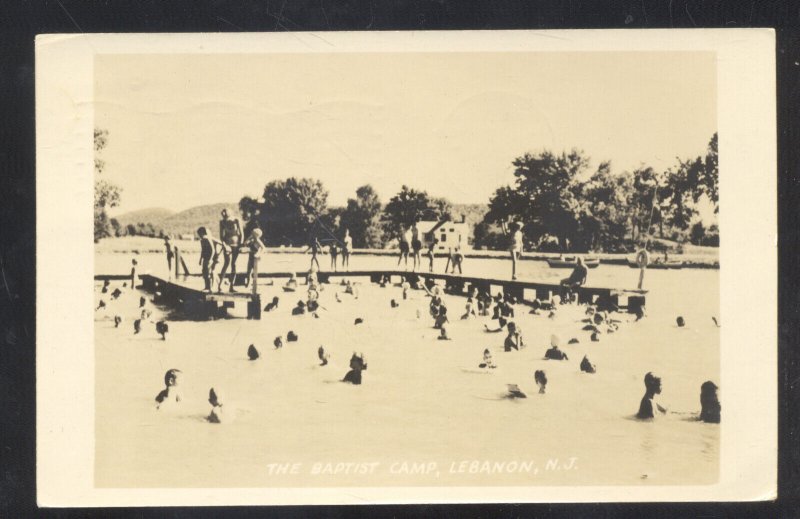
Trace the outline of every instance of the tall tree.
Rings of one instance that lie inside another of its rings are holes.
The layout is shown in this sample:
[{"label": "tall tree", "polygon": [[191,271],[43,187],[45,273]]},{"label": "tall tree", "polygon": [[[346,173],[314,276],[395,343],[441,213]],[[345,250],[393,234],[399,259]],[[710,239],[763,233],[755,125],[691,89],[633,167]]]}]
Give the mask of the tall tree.
[{"label": "tall tree", "polygon": [[580,202],[579,231],[576,245],[583,250],[623,250],[626,236],[633,180],[632,175],[625,173],[617,175],[612,174],[609,162],[600,163],[597,170],[586,182],[579,185],[577,195]]},{"label": "tall tree", "polygon": [[95,152],[94,167],[96,175],[94,190],[94,241],[97,242],[102,238],[112,236],[113,231],[106,211],[119,205],[120,200],[121,188],[108,181],[96,179],[105,170],[105,161],[100,158],[99,153],[108,145],[108,131],[102,129],[94,128],[94,146]]},{"label": "tall tree", "polygon": [[439,220],[452,218],[452,205],[444,198],[432,198],[424,191],[418,191],[403,185],[400,192],[391,198],[384,208],[383,217],[384,232],[393,238],[399,236],[402,228],[410,226],[417,220]]},{"label": "tall tree", "polygon": [[246,196],[240,200],[239,207],[248,223],[248,229],[254,227],[253,221],[262,230],[265,243],[270,246],[288,245],[293,246],[303,246],[308,244],[311,231],[318,228],[317,221],[320,216],[325,215],[328,193],[321,182],[316,179],[291,177],[285,180],[277,180],[269,182],[264,189],[262,201],[258,201]]},{"label": "tall tree", "polygon": [[579,206],[576,194],[578,179],[588,169],[589,159],[581,151],[574,149],[568,153],[564,152],[558,155],[546,150],[536,155],[526,154],[515,159],[511,164],[515,167],[516,187],[518,194],[525,202],[522,217],[525,223],[524,233],[532,241],[537,242],[548,236],[556,236],[562,248],[566,248],[568,243],[574,242],[578,229]]},{"label": "tall tree", "polygon": [[371,185],[367,184],[358,188],[356,192],[356,197],[348,199],[346,208],[341,216],[340,226],[344,229],[348,229],[353,240],[353,246],[360,248],[379,248],[382,244],[382,238],[383,232],[381,227],[380,218],[382,210],[382,205],[377,193]]}]

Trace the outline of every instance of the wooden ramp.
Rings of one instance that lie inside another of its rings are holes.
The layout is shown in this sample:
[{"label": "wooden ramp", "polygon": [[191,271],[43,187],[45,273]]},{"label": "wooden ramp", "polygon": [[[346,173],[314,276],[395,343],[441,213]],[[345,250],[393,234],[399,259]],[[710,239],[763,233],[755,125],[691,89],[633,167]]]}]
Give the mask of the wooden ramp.
[{"label": "wooden ramp", "polygon": [[167,280],[148,274],[140,275],[141,288],[154,294],[155,302],[181,309],[188,317],[206,319],[224,316],[227,308],[231,308],[238,302],[243,302],[247,304],[247,319],[261,319],[261,305],[260,294],[253,292],[205,292],[197,287],[203,285],[200,276],[182,276],[175,280]]}]

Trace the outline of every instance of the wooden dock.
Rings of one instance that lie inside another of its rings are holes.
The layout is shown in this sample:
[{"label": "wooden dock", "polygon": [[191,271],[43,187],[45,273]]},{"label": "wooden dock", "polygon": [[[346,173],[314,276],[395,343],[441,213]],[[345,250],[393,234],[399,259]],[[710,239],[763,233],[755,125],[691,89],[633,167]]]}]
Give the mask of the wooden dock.
[{"label": "wooden dock", "polygon": [[[534,281],[476,277],[451,274],[401,271],[364,271],[336,272],[325,271],[317,273],[320,283],[329,283],[336,278],[368,278],[371,283],[378,283],[384,280],[394,283],[408,281],[412,286],[418,282],[424,283],[428,280],[443,286],[446,294],[466,296],[473,287],[478,290],[487,290],[495,296],[498,292],[514,296],[520,303],[531,304],[536,300],[549,303],[554,296],[562,292],[562,287],[556,283],[546,283]],[[257,285],[248,291],[234,292],[205,292],[198,288],[203,285],[199,274],[180,275],[171,281],[144,273],[141,278],[141,288],[153,294],[157,303],[179,308],[189,316],[204,319],[224,316],[228,308],[242,302],[247,304],[247,319],[261,319],[261,301]],[[603,304],[633,313],[645,306],[647,290],[598,287],[580,287],[575,290],[579,303]],[[258,279],[288,279],[292,273],[288,272],[257,273]],[[245,274],[237,273],[234,285],[244,285]],[[299,284],[304,282],[307,272],[294,272]],[[113,279],[123,279],[118,276],[96,276],[96,280]]]}]

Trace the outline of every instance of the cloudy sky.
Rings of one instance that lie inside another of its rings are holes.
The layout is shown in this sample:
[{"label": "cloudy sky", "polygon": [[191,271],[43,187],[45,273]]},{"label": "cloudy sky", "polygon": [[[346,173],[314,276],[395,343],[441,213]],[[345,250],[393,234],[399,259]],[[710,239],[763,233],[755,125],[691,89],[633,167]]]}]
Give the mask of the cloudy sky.
[{"label": "cloudy sky", "polygon": [[95,62],[95,125],[109,131],[109,144],[100,156],[106,163],[105,177],[124,188],[120,212],[152,207],[180,210],[200,204],[237,201],[245,195],[258,197],[269,180],[291,176],[319,177],[330,191],[329,205],[343,205],[359,186],[370,182],[385,201],[406,184],[458,203],[486,202],[496,187],[513,182],[511,160],[528,151],[582,149],[597,163],[611,159],[613,171],[630,170],[644,163],[663,170],[675,163],[675,158],[701,155],[716,127],[716,67],[712,53],[524,53],[169,55],[100,55]]}]

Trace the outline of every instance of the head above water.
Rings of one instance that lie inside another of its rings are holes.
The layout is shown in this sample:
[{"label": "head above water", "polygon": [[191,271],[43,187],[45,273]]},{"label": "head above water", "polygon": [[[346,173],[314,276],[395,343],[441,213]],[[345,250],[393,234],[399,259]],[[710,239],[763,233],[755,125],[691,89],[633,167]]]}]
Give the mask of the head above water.
[{"label": "head above water", "polygon": [[169,387],[177,385],[180,379],[181,371],[177,369],[170,369],[165,373],[164,378],[165,385]]},{"label": "head above water", "polygon": [[553,334],[550,339],[550,343],[552,347],[556,347],[560,346],[561,342],[561,340],[559,336],[555,334]]},{"label": "head above water", "polygon": [[657,376],[651,372],[648,372],[644,378],[644,382],[647,391],[656,394],[660,394],[662,389],[661,378]]},{"label": "head above water", "polygon": [[209,392],[209,397],[208,401],[212,406],[217,407],[222,406],[223,400],[221,392],[219,390],[212,387]]}]

